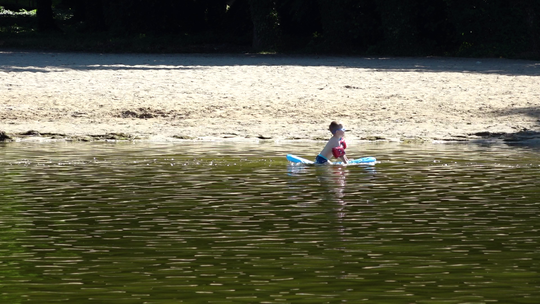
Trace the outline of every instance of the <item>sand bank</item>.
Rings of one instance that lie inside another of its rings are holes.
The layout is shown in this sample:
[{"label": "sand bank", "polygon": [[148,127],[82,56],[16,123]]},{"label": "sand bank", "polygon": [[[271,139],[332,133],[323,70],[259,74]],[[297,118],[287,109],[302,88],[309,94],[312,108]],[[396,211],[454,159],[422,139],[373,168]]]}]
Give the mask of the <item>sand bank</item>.
[{"label": "sand bank", "polygon": [[532,61],[493,59],[313,57],[246,55],[136,55],[18,52],[0,52],[0,130],[15,138],[40,134],[48,137],[81,139],[112,138],[136,138],[150,140],[195,139],[216,139],[319,140],[328,138],[327,126],[332,119],[343,122],[350,131],[347,135],[349,140],[473,140],[481,138],[540,138],[540,63]]}]

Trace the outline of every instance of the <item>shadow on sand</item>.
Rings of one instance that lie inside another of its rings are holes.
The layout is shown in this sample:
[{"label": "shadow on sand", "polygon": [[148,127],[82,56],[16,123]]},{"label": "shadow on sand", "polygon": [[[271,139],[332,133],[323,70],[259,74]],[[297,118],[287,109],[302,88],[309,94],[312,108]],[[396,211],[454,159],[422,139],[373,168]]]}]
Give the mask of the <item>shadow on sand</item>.
[{"label": "shadow on sand", "polygon": [[536,120],[536,125],[534,126],[534,130],[523,128],[512,133],[500,132],[479,132],[471,135],[477,136],[483,139],[498,139],[511,146],[529,146],[537,148],[535,149],[540,149],[540,107],[523,107],[521,108],[513,108],[502,111],[498,111],[497,113],[501,118],[505,116],[516,115],[528,116]]},{"label": "shadow on sand", "polygon": [[0,51],[0,72],[45,72],[61,69],[84,70],[165,70],[188,69],[200,69],[213,66],[304,66],[308,67],[323,66],[342,68],[365,69],[379,71],[406,72],[445,72],[486,74],[540,76],[540,62],[521,60],[493,59],[447,58],[430,57],[428,58],[362,57],[302,56],[288,55],[228,54],[213,55],[199,54],[106,54],[84,53],[4,52]]}]

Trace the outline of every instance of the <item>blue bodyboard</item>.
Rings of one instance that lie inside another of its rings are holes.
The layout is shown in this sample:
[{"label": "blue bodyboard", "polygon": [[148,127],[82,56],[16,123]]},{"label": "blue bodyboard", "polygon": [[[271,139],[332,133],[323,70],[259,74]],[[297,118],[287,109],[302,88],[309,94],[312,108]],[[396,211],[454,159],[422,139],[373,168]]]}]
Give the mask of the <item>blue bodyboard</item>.
[{"label": "blue bodyboard", "polygon": [[[314,161],[309,160],[295,155],[289,154],[287,154],[286,158],[288,159],[287,160],[293,163],[297,163],[302,164],[311,165],[315,164]],[[363,164],[375,164],[376,162],[376,158],[374,157],[364,157],[362,158],[354,159],[349,161],[346,165]],[[333,165],[345,165],[341,162],[332,162]]]}]

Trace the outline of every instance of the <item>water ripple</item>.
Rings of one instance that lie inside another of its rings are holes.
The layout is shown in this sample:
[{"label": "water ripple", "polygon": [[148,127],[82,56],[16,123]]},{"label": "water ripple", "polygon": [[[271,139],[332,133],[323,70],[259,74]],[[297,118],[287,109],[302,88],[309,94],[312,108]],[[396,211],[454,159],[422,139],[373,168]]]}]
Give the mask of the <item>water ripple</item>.
[{"label": "water ripple", "polygon": [[0,256],[1,300],[6,303],[94,303],[98,302],[143,303],[199,302],[240,303],[320,302],[417,303],[533,303],[540,295],[538,254],[540,205],[537,199],[540,190],[538,155],[535,151],[488,147],[396,147],[373,146],[363,152],[375,155],[383,161],[374,167],[291,167],[279,156],[262,159],[263,155],[284,154],[281,147],[252,147],[248,155],[236,155],[237,147],[198,144],[197,155],[190,154],[192,147],[169,145],[163,147],[91,145],[85,147],[36,145],[29,149],[12,146],[5,146],[1,169],[0,200]]}]

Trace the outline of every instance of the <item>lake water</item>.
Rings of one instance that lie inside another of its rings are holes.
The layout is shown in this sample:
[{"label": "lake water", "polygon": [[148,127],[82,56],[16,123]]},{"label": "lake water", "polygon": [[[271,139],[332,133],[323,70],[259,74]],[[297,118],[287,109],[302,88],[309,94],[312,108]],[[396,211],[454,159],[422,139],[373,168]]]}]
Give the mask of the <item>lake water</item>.
[{"label": "lake water", "polygon": [[380,162],[374,166],[324,167],[290,166],[283,156],[289,152],[313,159],[322,143],[236,143],[189,142],[183,143],[0,143],[0,303],[378,303],[539,303],[540,292],[540,150],[534,147],[493,144],[435,144],[417,145],[374,143],[350,145],[348,155],[377,157]]}]

